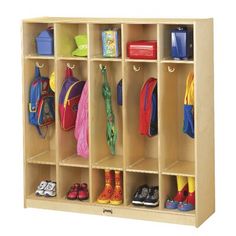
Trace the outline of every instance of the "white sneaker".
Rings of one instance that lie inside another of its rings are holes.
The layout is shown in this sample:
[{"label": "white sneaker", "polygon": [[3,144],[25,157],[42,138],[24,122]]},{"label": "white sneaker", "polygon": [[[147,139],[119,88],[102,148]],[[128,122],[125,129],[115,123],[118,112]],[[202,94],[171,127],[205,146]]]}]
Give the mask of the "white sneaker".
[{"label": "white sneaker", "polygon": [[35,190],[35,195],[40,196],[44,196],[44,192],[46,187],[47,186],[49,181],[41,181],[37,188],[36,192]]},{"label": "white sneaker", "polygon": [[47,197],[55,197],[56,195],[56,182],[54,182],[50,181],[50,183],[49,181],[45,189],[44,190],[44,196]]}]

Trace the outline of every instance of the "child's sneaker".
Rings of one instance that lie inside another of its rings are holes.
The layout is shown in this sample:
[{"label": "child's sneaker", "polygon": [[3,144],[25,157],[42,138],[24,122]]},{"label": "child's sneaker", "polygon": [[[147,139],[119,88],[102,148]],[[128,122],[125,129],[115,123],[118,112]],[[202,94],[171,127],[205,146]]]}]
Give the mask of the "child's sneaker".
[{"label": "child's sneaker", "polygon": [[55,197],[56,195],[56,182],[51,182],[52,181],[48,182],[48,183],[45,189],[44,194],[45,197]]},{"label": "child's sneaker", "polygon": [[159,205],[159,187],[157,186],[152,186],[154,187],[150,187],[149,190],[148,195],[145,199],[143,203],[146,206],[151,207],[155,207]]},{"label": "child's sneaker", "polygon": [[137,205],[143,205],[144,203],[144,201],[148,195],[149,191],[149,189],[148,185],[144,184],[146,185],[139,186],[135,193],[133,197],[132,204]]},{"label": "child's sneaker", "polygon": [[78,198],[78,194],[80,186],[80,185],[79,183],[75,183],[74,186],[73,184],[67,194],[67,199],[72,200],[76,200]]},{"label": "child's sneaker", "polygon": [[35,190],[35,195],[40,196],[44,196],[44,192],[47,185],[49,181],[45,180],[47,181],[41,181],[37,188],[36,192]]},{"label": "child's sneaker", "polygon": [[77,198],[82,201],[83,200],[87,200],[89,198],[89,194],[88,187],[86,183],[82,183],[80,186],[78,193],[78,197]]}]

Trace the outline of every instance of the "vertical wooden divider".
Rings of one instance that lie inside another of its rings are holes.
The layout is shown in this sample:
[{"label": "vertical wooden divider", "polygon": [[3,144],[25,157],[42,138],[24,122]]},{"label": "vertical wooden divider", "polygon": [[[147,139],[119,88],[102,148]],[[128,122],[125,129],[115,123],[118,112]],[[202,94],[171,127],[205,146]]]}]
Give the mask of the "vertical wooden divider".
[{"label": "vertical wooden divider", "polygon": [[161,55],[160,48],[162,48],[161,35],[160,24],[157,24],[157,84],[158,94],[157,99],[157,103],[158,109],[157,107],[158,121],[158,178],[159,184],[158,182],[159,188],[159,209],[162,209],[163,204],[162,193],[162,184],[161,165],[161,157],[162,159],[161,152],[161,137],[160,133],[161,129],[161,122],[159,114],[161,114],[160,99],[161,94],[159,93],[162,93],[161,88],[161,79],[162,81],[161,72]]},{"label": "vertical wooden divider", "polygon": [[59,143],[59,134],[60,124],[59,109],[58,111],[59,103],[59,95],[61,86],[58,82],[59,78],[57,77],[59,76],[58,71],[58,49],[57,51],[58,46],[57,39],[59,38],[58,31],[58,24],[55,23],[54,26],[54,63],[55,83],[55,126],[55,134],[56,138],[55,142],[56,142],[55,146],[56,164],[56,173],[57,193],[57,197],[60,197],[60,175],[59,158],[60,154]]},{"label": "vertical wooden divider", "polygon": [[93,195],[93,187],[92,174],[93,176],[92,167],[92,161],[93,153],[91,147],[92,137],[91,139],[92,134],[91,129],[92,125],[92,121],[91,116],[93,107],[91,103],[92,99],[91,98],[91,76],[91,44],[90,46],[91,38],[90,29],[90,25],[88,22],[87,27],[87,31],[88,47],[88,51],[87,55],[88,59],[87,64],[87,72],[88,79],[87,77],[88,83],[88,100],[89,122],[89,190],[90,188],[89,197],[89,202],[92,203]]},{"label": "vertical wooden divider", "polygon": [[126,146],[125,147],[126,139],[126,133],[125,129],[126,127],[125,120],[124,115],[125,117],[125,105],[126,97],[123,95],[125,94],[124,92],[126,88],[126,84],[125,67],[125,52],[126,48],[125,35],[125,25],[123,24],[121,24],[121,42],[122,48],[121,46],[122,62],[122,67],[121,65],[122,71],[122,119],[123,125],[122,123],[123,131],[123,153],[123,201],[124,205],[127,205],[126,192],[127,185],[125,184],[127,183],[126,178],[126,154],[125,150]]}]

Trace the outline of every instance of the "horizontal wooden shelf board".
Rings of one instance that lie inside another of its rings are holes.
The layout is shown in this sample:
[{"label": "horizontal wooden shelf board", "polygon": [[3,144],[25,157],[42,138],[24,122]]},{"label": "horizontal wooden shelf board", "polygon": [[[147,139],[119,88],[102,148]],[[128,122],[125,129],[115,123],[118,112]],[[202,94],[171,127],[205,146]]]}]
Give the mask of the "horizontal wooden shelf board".
[{"label": "horizontal wooden shelf board", "polygon": [[146,211],[150,212],[151,210],[152,212],[155,211],[153,212],[159,211],[159,206],[155,207],[151,207],[141,206],[136,206],[131,203],[129,205],[128,203],[128,208],[134,209],[135,210]]},{"label": "horizontal wooden shelf board", "polygon": [[60,60],[67,60],[74,61],[72,60],[79,61],[86,61],[89,59],[86,57],[76,57],[70,56],[72,57],[68,56],[58,56],[57,59]]},{"label": "horizontal wooden shelf board", "polygon": [[149,173],[158,174],[158,159],[156,158],[142,158],[127,167],[126,171],[132,172]]},{"label": "horizontal wooden shelf board", "polygon": [[68,197],[65,196],[58,199],[60,200],[60,201],[73,204],[77,204],[86,205],[90,204],[90,200],[89,199],[87,200],[82,201],[78,200],[70,200],[66,198]]},{"label": "horizontal wooden shelf board", "polygon": [[154,60],[140,59],[131,59],[127,58],[126,57],[125,62],[135,62],[139,63],[137,62],[151,63],[158,63],[158,60]]},{"label": "horizontal wooden shelf board", "polygon": [[123,170],[123,156],[119,155],[114,155],[116,156],[109,155],[111,156],[108,156],[97,162],[92,165],[93,168],[98,169],[106,169],[119,170]]},{"label": "horizontal wooden shelf board", "polygon": [[162,174],[169,175],[177,175],[184,176],[195,177],[195,164],[194,162],[186,161],[176,161],[171,165],[163,170],[162,173]]},{"label": "horizontal wooden shelf board", "polygon": [[59,199],[56,195],[56,197],[48,197],[40,196],[36,196],[35,193],[32,193],[25,198],[38,201],[51,201],[49,202],[55,201],[59,201]]},{"label": "horizontal wooden shelf board", "polygon": [[47,151],[31,157],[27,160],[28,163],[39,164],[52,165],[56,165],[56,155],[54,150],[49,150],[51,151]]},{"label": "horizontal wooden shelf board", "polygon": [[53,60],[56,58],[53,56],[46,56],[35,54],[31,54],[29,55],[25,55],[24,58],[26,59],[30,59],[45,60]]},{"label": "horizontal wooden shelf board", "polygon": [[167,59],[163,59],[162,58],[161,63],[165,64],[163,63],[170,64],[194,64],[194,61],[192,60],[181,60]]},{"label": "horizontal wooden shelf board", "polygon": [[92,23],[96,24],[103,23],[116,24],[114,23],[140,24],[158,24],[156,23],[163,24],[192,24],[197,20],[203,20],[200,18],[79,18],[59,17],[39,17],[41,18],[24,19],[23,22],[26,23],[73,23],[71,24],[78,23]]},{"label": "horizontal wooden shelf board", "polygon": [[60,167],[61,166],[78,167],[83,167],[88,168],[89,166],[89,158],[85,158],[78,156],[76,155],[78,154],[75,154],[71,156],[64,159],[59,162]]},{"label": "horizontal wooden shelf board", "polygon": [[194,216],[195,216],[195,212],[196,214],[195,210],[183,212],[178,210],[179,209],[172,209],[174,210],[166,209],[161,209],[163,210],[159,210],[162,212],[172,214],[179,215]]},{"label": "horizontal wooden shelf board", "polygon": [[107,61],[107,62],[111,61],[112,63],[112,61],[117,62],[121,62],[122,60],[122,58],[121,57],[115,58],[108,58],[100,56],[95,56],[91,58],[90,57],[90,61]]},{"label": "horizontal wooden shelf board", "polygon": [[91,203],[92,205],[100,207],[109,208],[121,208],[125,207],[124,203],[123,203],[119,205],[105,204],[99,203],[96,201],[95,201]]}]

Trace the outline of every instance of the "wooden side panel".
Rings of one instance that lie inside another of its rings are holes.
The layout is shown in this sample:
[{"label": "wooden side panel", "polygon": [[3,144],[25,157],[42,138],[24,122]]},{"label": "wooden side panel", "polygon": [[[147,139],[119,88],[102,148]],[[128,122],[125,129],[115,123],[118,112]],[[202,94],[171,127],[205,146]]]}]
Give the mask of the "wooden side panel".
[{"label": "wooden side panel", "polygon": [[215,210],[215,188],[214,179],[215,181],[214,172],[214,93],[213,70],[213,20],[209,19],[209,20],[196,21],[195,26],[194,33],[195,51],[194,49],[195,65],[195,130],[196,134],[195,138],[196,178],[196,225],[198,226],[206,220]]}]

